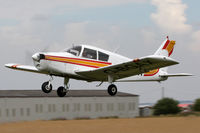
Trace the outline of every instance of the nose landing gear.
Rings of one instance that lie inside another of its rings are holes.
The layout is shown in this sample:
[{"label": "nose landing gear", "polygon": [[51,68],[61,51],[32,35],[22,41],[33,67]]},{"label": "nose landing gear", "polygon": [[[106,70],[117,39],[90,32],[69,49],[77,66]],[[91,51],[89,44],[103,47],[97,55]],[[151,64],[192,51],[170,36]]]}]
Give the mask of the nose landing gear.
[{"label": "nose landing gear", "polygon": [[43,83],[41,87],[43,92],[46,93],[50,93],[52,90],[52,86],[51,82],[53,79],[52,75],[50,79],[50,80],[46,82]]},{"label": "nose landing gear", "polygon": [[[68,81],[69,83],[69,78],[67,77],[65,77],[64,82],[64,86],[65,87],[61,86],[57,89],[57,95],[60,97],[64,97],[68,91],[69,90]],[[51,82],[53,79],[53,77],[51,76],[49,81],[45,82],[42,84],[41,88],[44,93],[50,93],[52,90],[52,86]]]}]

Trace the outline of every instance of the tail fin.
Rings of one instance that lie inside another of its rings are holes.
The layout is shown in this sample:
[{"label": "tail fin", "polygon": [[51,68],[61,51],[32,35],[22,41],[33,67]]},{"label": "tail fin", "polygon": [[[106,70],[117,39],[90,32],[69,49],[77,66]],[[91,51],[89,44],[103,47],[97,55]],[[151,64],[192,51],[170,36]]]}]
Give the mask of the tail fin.
[{"label": "tail fin", "polygon": [[169,40],[168,35],[165,41],[164,41],[160,47],[154,54],[155,55],[160,55],[170,57],[172,53],[174,48],[175,42],[174,40]]}]

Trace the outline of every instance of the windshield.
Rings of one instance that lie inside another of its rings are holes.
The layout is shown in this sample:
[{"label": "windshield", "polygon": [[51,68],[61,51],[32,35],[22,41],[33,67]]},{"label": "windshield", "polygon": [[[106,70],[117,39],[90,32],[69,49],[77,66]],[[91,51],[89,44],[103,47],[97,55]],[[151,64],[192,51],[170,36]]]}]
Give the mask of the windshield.
[{"label": "windshield", "polygon": [[76,56],[79,56],[82,48],[81,46],[75,46],[75,47],[68,49],[66,52],[70,53]]}]

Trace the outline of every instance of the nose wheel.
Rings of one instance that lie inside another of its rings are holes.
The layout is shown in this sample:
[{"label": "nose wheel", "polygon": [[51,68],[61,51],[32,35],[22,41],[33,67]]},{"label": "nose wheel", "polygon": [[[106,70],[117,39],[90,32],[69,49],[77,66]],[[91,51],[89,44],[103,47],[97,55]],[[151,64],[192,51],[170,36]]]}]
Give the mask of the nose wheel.
[{"label": "nose wheel", "polygon": [[108,90],[107,90],[109,94],[109,95],[113,96],[117,94],[117,89],[116,85],[112,84],[108,86]]},{"label": "nose wheel", "polygon": [[44,82],[41,87],[43,92],[46,93],[50,93],[52,90],[52,83],[51,85],[50,81],[46,81],[48,82]]}]

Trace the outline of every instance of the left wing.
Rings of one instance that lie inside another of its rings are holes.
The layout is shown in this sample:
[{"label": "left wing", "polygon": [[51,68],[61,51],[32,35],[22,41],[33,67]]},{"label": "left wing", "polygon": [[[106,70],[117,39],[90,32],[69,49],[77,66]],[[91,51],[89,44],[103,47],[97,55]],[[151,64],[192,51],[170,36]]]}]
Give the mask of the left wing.
[{"label": "left wing", "polygon": [[6,67],[17,70],[25,71],[39,73],[43,74],[47,74],[47,72],[40,71],[36,68],[33,66],[26,65],[12,64],[5,64]]},{"label": "left wing", "polygon": [[115,80],[131,76],[138,75],[143,73],[148,72],[151,70],[168,66],[178,64],[178,62],[168,57],[162,56],[157,56],[153,55],[151,56],[143,57],[139,59],[137,59],[119,64],[108,66],[101,68],[96,69],[88,71],[77,71],[76,73],[80,75],[88,78],[92,80],[90,81],[107,81],[108,79],[108,75],[111,75],[114,79]]}]

